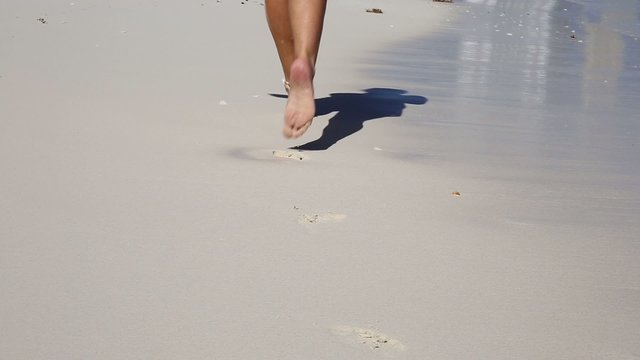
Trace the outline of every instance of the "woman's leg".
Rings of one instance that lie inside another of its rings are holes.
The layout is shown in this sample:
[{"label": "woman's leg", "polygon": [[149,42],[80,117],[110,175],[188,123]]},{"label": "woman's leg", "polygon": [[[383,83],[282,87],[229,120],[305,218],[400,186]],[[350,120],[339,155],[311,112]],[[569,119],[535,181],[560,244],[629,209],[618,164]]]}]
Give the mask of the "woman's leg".
[{"label": "woman's leg", "polygon": [[294,45],[294,41],[289,11],[289,0],[266,0],[265,5],[268,25],[275,43],[286,81],[289,81],[289,72],[291,64],[295,58]]},{"label": "woman's leg", "polygon": [[326,5],[326,0],[267,0],[267,15],[270,28],[276,44],[286,79],[290,85],[289,96],[285,112],[285,122],[283,131],[284,137],[293,138],[301,136],[310,126],[315,114],[313,80],[322,31]]}]

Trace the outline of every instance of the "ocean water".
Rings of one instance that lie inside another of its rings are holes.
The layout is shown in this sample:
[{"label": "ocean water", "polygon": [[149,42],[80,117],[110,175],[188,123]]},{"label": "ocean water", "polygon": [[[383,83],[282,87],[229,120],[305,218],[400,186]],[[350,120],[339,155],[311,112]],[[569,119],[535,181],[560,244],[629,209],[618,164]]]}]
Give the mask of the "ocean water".
[{"label": "ocean water", "polygon": [[[624,179],[624,187],[640,195],[640,40],[638,36],[639,1],[545,0],[470,0],[456,3],[461,13],[435,35],[401,40],[367,55],[361,61],[374,71],[367,74],[386,87],[403,89],[412,94],[426,97],[428,101],[420,111],[405,114],[402,120],[416,128],[411,132],[420,138],[419,145],[412,148],[416,158],[427,158],[472,167],[493,164],[502,170],[561,169],[585,178],[602,177]],[[619,186],[614,179],[607,186]]]},{"label": "ocean water", "polygon": [[569,0],[572,2],[580,5],[584,7],[584,11],[587,15],[590,21],[603,23],[609,28],[615,31],[631,36],[640,36],[640,1],[636,0],[615,0],[611,1],[601,0]]}]

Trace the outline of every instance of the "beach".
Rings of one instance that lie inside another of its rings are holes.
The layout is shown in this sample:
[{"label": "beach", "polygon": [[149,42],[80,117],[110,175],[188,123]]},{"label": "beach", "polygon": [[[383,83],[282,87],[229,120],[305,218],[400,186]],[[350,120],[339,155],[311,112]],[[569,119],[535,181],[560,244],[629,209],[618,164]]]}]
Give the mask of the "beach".
[{"label": "beach", "polygon": [[263,2],[216,0],[171,2],[166,0],[29,1],[0,3],[0,305],[0,359],[640,359],[640,122],[640,39],[638,1],[610,2],[547,0],[480,0],[443,3],[421,0],[329,1],[315,82],[317,116],[306,135],[292,141],[281,136],[286,95],[277,56],[266,22]]}]

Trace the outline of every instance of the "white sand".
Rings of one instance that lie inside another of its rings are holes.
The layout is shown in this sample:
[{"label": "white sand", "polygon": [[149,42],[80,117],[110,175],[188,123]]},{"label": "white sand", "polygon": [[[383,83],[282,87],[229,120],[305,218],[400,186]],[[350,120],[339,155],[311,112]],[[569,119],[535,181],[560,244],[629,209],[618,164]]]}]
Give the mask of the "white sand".
[{"label": "white sand", "polygon": [[[292,153],[286,148],[319,138],[332,114],[320,116],[303,140],[291,142],[280,137],[284,100],[267,95],[282,92],[280,70],[260,3],[233,1],[74,1],[0,2],[0,281],[0,359],[524,359],[639,359],[640,285],[637,172],[614,177],[594,167],[587,182],[554,168],[514,168],[514,153],[478,152],[473,140],[461,145],[459,135],[479,132],[472,116],[489,108],[494,114],[511,113],[495,101],[478,106],[460,89],[449,98],[413,93],[430,99],[426,105],[407,105],[402,116],[367,121],[364,129],[323,151]],[[407,82],[377,79],[369,74],[387,70],[366,58],[395,43],[445,28],[448,20],[467,15],[465,6],[411,0],[331,1],[317,79],[317,98],[338,92],[355,94],[370,87],[419,88]],[[528,143],[531,133],[497,132],[494,143]],[[470,154],[461,162],[447,158],[468,150]],[[427,132],[417,124],[421,118],[432,122]],[[456,87],[449,83],[428,85],[445,89]],[[547,153],[532,156],[543,164]],[[365,13],[376,6],[385,14]]]}]

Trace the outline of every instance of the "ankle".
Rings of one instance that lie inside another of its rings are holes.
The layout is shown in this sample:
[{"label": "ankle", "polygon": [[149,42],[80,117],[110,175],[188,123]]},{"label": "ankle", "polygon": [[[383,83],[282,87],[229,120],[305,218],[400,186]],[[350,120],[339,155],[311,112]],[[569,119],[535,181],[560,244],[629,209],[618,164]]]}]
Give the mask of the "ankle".
[{"label": "ankle", "polygon": [[291,72],[299,72],[301,71],[310,75],[311,79],[313,79],[315,75],[315,65],[311,58],[302,56],[295,59],[292,63],[290,71],[290,79],[291,77]]}]

